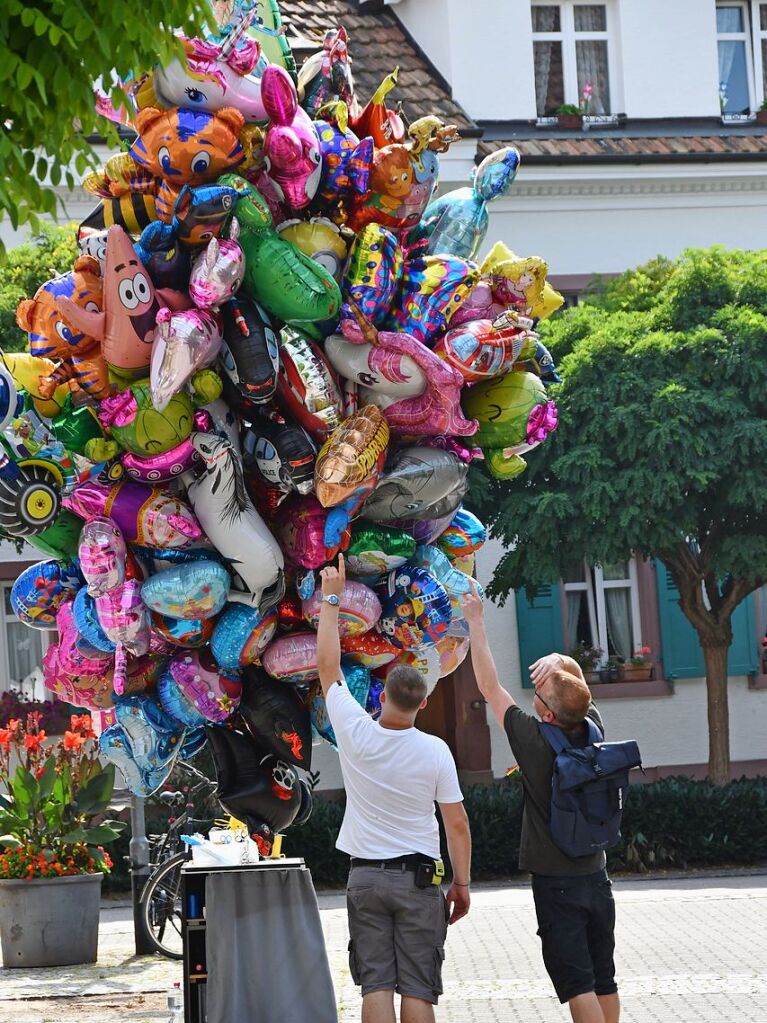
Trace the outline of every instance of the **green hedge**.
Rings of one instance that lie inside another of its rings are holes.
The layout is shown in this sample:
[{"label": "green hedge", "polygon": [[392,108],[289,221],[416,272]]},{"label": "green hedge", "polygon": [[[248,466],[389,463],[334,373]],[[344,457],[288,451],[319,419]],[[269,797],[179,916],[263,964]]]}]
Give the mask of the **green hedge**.
[{"label": "green hedge", "polygon": [[[767,860],[767,778],[741,779],[722,787],[677,776],[647,785],[633,785],[628,792],[623,816],[623,842],[609,853],[609,869],[641,872],[655,869],[764,864]],[[473,876],[477,880],[508,877],[518,873],[517,860],[521,826],[522,788],[517,775],[496,785],[471,787],[465,793],[465,806],[471,822],[473,845]],[[289,829],[284,843],[287,855],[304,857],[318,886],[342,885],[346,880],[349,859],[334,848],[345,804],[315,798],[314,812],[305,826]]]}]

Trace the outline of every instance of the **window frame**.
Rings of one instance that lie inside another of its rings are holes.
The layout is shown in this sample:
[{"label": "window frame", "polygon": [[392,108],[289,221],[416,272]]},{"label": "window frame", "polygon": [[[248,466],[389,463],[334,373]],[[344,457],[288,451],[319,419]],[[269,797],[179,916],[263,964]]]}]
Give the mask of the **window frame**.
[{"label": "window frame", "polygon": [[[753,16],[759,14],[759,5],[752,0],[717,0],[716,9],[728,7],[737,7],[742,10],[744,27],[743,32],[731,33],[716,31],[717,55],[717,73],[719,66],[719,41],[730,41],[743,42],[746,62],[746,72],[749,103],[749,112],[727,114],[722,110],[721,115],[724,120],[738,120],[749,116],[757,107],[755,82],[756,78],[757,46],[757,23]],[[761,51],[758,56],[760,69],[761,67]]]},{"label": "window frame", "polygon": [[761,8],[764,7],[767,11],[767,4],[762,0],[751,0],[751,32],[753,43],[753,67],[754,89],[754,102],[751,110],[760,110],[761,103],[767,99],[767,82],[765,78],[767,71],[762,54],[762,42],[767,43],[767,27],[761,29]]},{"label": "window frame", "polygon": [[[583,561],[585,578],[583,581],[571,582],[562,579],[561,584],[565,599],[568,592],[586,592],[589,617],[594,645],[603,652],[602,666],[606,665],[609,652],[605,591],[611,589],[624,589],[629,590],[632,633],[634,651],[643,645],[640,595],[637,560],[635,555],[628,560],[628,577],[616,580],[605,580],[603,567],[599,565],[590,566],[586,560]],[[564,636],[567,641],[569,635],[569,623],[565,614],[563,625]]]},{"label": "window frame", "polygon": [[[44,682],[42,684],[42,693],[38,693],[37,686],[32,693],[26,693],[22,687],[22,681],[11,680],[10,651],[9,633],[7,628],[8,624],[13,623],[19,624],[18,618],[6,609],[6,598],[12,590],[13,581],[5,580],[0,580],[0,598],[2,602],[0,606],[0,663],[3,669],[3,677],[0,683],[0,692],[9,691],[11,687],[17,687],[28,699],[51,699],[51,694]],[[55,631],[47,630],[29,629],[39,636],[41,645],[40,663],[38,667],[42,670],[42,661],[51,642],[55,641]]]},{"label": "window frame", "polygon": [[[560,32],[542,32],[532,31],[533,63],[535,67],[534,46],[535,42],[560,42],[562,49],[564,104],[580,106],[581,98],[578,83],[576,41],[605,41],[607,45],[607,72],[611,109],[603,114],[584,114],[585,119],[611,120],[616,116],[615,111],[618,107],[616,96],[618,69],[615,54],[617,46],[617,30],[614,0],[596,0],[596,5],[604,7],[606,16],[606,31],[591,30],[575,31],[574,9],[578,6],[595,6],[590,0],[531,0],[531,21],[533,7],[560,7]],[[547,114],[537,114],[537,99],[536,95],[536,116],[541,120],[552,116]]]}]

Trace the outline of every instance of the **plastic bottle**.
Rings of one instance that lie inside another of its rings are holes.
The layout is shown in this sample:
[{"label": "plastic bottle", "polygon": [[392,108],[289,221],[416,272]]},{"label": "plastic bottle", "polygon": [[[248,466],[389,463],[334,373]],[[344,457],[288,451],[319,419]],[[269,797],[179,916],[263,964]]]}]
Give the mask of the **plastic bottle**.
[{"label": "plastic bottle", "polygon": [[168,991],[167,998],[168,1018],[167,1023],[184,1023],[183,1001],[180,982],[176,982]]}]

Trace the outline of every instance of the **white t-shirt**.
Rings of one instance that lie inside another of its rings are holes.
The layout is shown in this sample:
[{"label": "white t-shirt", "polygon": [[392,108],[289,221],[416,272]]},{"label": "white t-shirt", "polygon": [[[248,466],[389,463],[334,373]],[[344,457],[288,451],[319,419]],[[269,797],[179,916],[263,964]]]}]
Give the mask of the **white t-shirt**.
[{"label": "white t-shirt", "polygon": [[385,728],[371,718],[353,697],[345,683],[333,683],[326,697],[328,714],[336,737],[347,800],[344,818],[336,844],[337,848],[353,857],[384,860],[418,852],[435,859],[440,857],[439,831],[433,803],[457,803],[463,800],[453,757],[445,741],[413,728],[398,730]]}]

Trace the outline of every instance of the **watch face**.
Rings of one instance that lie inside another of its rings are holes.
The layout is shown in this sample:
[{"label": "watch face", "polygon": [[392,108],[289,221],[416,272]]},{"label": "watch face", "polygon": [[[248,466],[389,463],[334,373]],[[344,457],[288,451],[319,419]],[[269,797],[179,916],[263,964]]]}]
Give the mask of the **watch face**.
[{"label": "watch face", "polygon": [[339,596],[332,594],[325,598],[326,602],[333,606],[339,606]]}]

